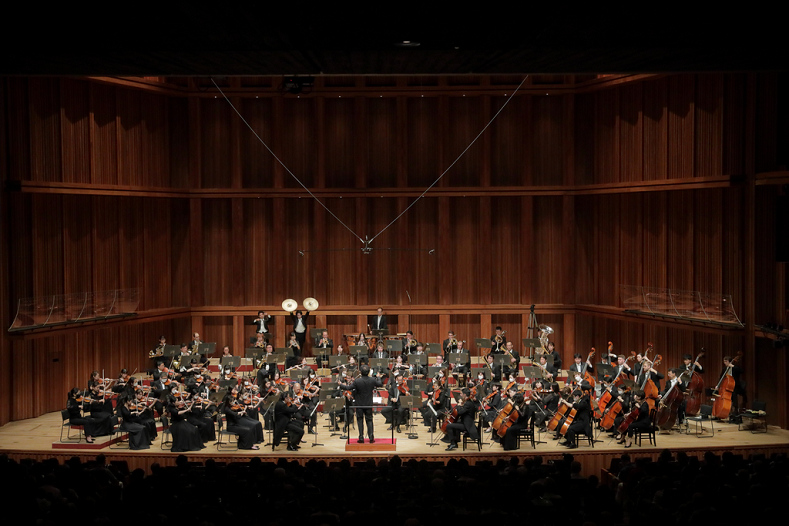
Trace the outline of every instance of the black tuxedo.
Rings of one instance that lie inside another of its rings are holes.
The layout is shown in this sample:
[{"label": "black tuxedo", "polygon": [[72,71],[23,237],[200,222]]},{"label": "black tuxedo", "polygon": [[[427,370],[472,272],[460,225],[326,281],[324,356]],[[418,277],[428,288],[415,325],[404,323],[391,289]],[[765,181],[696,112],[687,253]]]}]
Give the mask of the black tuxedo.
[{"label": "black tuxedo", "polygon": [[[327,337],[327,342],[325,346],[326,351],[322,354],[330,355],[332,354],[333,346],[333,340]],[[318,336],[314,341],[313,349],[320,349],[325,347],[321,344],[322,338]],[[313,354],[321,354],[321,351],[313,351]]]},{"label": "black tuxedo", "polygon": [[306,336],[309,332],[308,320],[309,316],[309,312],[302,315],[301,322],[304,328],[304,332],[302,333],[297,332],[296,329],[299,323],[299,320],[295,314],[291,314],[291,320],[293,324],[293,331],[296,335],[296,340],[299,342],[300,350],[294,349],[294,356],[300,357],[305,345]]},{"label": "black tuxedo", "polygon": [[363,406],[356,409],[357,423],[359,434],[359,438],[363,440],[364,432],[364,423],[367,423],[368,436],[371,440],[374,439],[372,407],[373,403],[373,393],[376,388],[384,387],[379,377],[361,376],[353,381],[348,385],[339,384],[341,388],[352,390],[356,406]]},{"label": "black tuxedo", "polygon": [[252,325],[256,325],[256,333],[269,333],[270,331],[268,326],[271,321],[272,316],[268,315],[264,315],[263,319],[257,318],[252,321]]},{"label": "black tuxedo", "polygon": [[385,315],[382,315],[380,321],[377,315],[372,316],[370,325],[373,330],[378,329],[388,330],[387,319]]},{"label": "black tuxedo", "polygon": [[472,400],[468,399],[461,405],[456,406],[458,416],[456,422],[447,426],[447,436],[454,445],[459,441],[460,433],[465,431],[471,439],[478,440],[479,434],[476,425],[476,411],[477,413],[476,403]]}]

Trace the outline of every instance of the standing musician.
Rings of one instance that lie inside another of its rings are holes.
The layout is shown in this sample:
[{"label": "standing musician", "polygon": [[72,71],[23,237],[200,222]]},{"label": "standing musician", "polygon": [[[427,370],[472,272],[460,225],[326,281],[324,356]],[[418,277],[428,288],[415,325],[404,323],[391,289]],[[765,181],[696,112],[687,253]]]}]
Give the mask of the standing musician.
[{"label": "standing musician", "polygon": [[614,378],[615,380],[617,376],[621,377],[625,376],[630,377],[633,375],[633,371],[627,362],[624,355],[618,355],[617,357],[616,364],[613,371]]},{"label": "standing musician", "polygon": [[308,434],[318,434],[317,427],[317,411],[313,411],[318,404],[320,391],[321,390],[320,381],[316,376],[315,370],[310,369],[308,376],[303,379],[302,388],[304,394],[303,397],[308,414],[311,414],[308,423]]},{"label": "standing musician", "polygon": [[580,388],[581,390],[580,397],[577,389],[573,394],[575,400],[572,404],[563,399],[559,401],[577,411],[572,423],[568,428],[563,441],[558,443],[572,449],[576,448],[575,439],[576,434],[582,433],[592,437],[591,420],[591,407],[590,396],[592,389],[591,385],[587,382],[582,382]]},{"label": "standing musician", "polygon": [[505,343],[505,354],[509,360],[504,364],[502,372],[504,376],[509,376],[511,375],[518,376],[519,372],[520,357],[518,353],[515,349],[512,340]]},{"label": "standing musician", "polygon": [[372,378],[369,376],[370,370],[369,366],[365,364],[360,367],[361,376],[347,384],[342,383],[338,386],[346,390],[352,390],[356,408],[357,425],[359,433],[358,443],[364,443],[364,423],[366,422],[370,443],[374,443],[373,417],[372,410],[374,389],[383,387],[379,376]]},{"label": "standing musician", "polygon": [[502,354],[506,345],[507,341],[506,337],[503,335],[507,332],[502,330],[501,326],[497,326],[495,329],[495,333],[490,337],[492,346],[490,353],[495,354]]},{"label": "standing musician", "polygon": [[258,317],[252,321],[252,325],[256,325],[256,333],[263,334],[267,336],[270,331],[268,325],[272,317],[262,310],[257,312]]},{"label": "standing musician", "polygon": [[387,319],[385,315],[383,315],[383,310],[380,306],[377,310],[377,315],[372,318],[371,326],[373,330],[388,330]]},{"label": "standing musician", "polygon": [[548,353],[553,357],[553,363],[559,371],[562,365],[562,360],[558,352],[555,348],[554,342],[549,342],[547,346]]},{"label": "standing musician", "polygon": [[[300,309],[290,314],[293,325],[292,335],[294,333],[299,344],[297,357],[300,357],[302,350],[303,350],[308,330],[308,323],[309,311],[304,315]],[[296,349],[294,349],[294,356],[296,352]]]},{"label": "standing musician", "polygon": [[386,429],[391,431],[394,427],[399,434],[401,431],[401,425],[405,424],[407,419],[406,414],[407,409],[400,404],[400,395],[407,396],[410,394],[403,375],[399,374],[395,376],[395,381],[390,383],[388,389],[389,396],[388,399],[388,407],[384,408],[381,412],[385,419],[391,425]]},{"label": "standing musician", "polygon": [[663,374],[654,369],[653,363],[647,359],[643,359],[641,369],[638,377],[636,383],[639,387],[644,385],[647,380],[647,375],[653,382],[659,392],[660,390],[660,380],[664,378]]},{"label": "standing musician", "polygon": [[407,363],[408,359],[408,355],[415,352],[418,344],[417,340],[414,337],[413,332],[409,330],[406,333],[406,337],[403,341],[403,351],[402,353],[403,357],[403,361]]},{"label": "standing musician", "polygon": [[449,442],[449,446],[445,450],[450,451],[458,448],[458,443],[461,432],[466,432],[472,439],[477,440],[480,438],[476,425],[476,418],[477,406],[476,401],[472,398],[470,389],[465,388],[461,391],[460,398],[460,403],[456,406],[457,414],[457,420],[453,423],[447,425],[446,437],[442,440]]},{"label": "standing musician", "polygon": [[[690,372],[699,373],[699,374],[703,372],[703,369],[701,365],[698,361],[694,361],[690,354],[683,354],[683,365],[679,367],[679,368],[683,374],[680,377],[686,387],[690,379]],[[687,372],[687,374],[683,373]]]}]

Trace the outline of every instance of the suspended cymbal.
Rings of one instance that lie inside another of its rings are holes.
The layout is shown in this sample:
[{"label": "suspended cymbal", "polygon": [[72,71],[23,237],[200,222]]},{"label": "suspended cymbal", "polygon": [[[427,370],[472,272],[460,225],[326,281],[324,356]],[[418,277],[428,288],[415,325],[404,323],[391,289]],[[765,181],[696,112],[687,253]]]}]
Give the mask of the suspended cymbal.
[{"label": "suspended cymbal", "polygon": [[296,310],[298,306],[297,302],[293,299],[287,299],[282,302],[282,309],[287,312],[292,312]]},{"label": "suspended cymbal", "polygon": [[315,299],[310,297],[303,299],[303,304],[306,310],[309,311],[313,311],[317,310],[319,306],[319,302]]}]

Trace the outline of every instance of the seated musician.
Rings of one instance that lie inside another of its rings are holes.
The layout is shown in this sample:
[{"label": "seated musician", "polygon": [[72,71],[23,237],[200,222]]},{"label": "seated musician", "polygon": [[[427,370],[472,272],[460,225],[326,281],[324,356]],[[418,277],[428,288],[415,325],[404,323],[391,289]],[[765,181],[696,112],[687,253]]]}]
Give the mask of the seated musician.
[{"label": "seated musician", "polygon": [[257,333],[256,340],[253,346],[253,347],[258,348],[265,348],[266,344],[265,335],[262,333]]},{"label": "seated musician", "polygon": [[489,392],[482,401],[483,407],[487,409],[487,413],[483,415],[483,420],[488,424],[483,432],[487,433],[491,431],[490,425],[495,419],[499,411],[503,408],[504,404],[501,389],[501,384],[498,382],[492,382]]},{"label": "seated musician", "polygon": [[400,401],[400,396],[407,396],[408,389],[405,383],[405,378],[400,374],[396,374],[394,382],[390,383],[388,390],[389,395],[388,400],[388,407],[382,409],[381,413],[384,417],[386,422],[391,424],[386,430],[392,430],[393,426],[399,434],[401,431],[401,425],[406,423],[407,418],[406,415],[407,408],[403,407]]},{"label": "seated musician", "polygon": [[385,349],[384,342],[379,342],[376,347],[376,349],[372,354],[371,358],[382,359],[389,359],[389,354]]},{"label": "seated musician", "polygon": [[560,445],[564,445],[571,449],[577,447],[575,443],[575,436],[579,433],[583,433],[590,437],[592,432],[591,425],[591,404],[590,399],[592,388],[588,382],[583,382],[580,387],[580,396],[578,390],[573,393],[574,401],[572,404],[562,399],[561,403],[567,405],[576,411],[575,418],[568,428],[564,437],[564,440],[559,442]]},{"label": "seated musician", "polygon": [[457,418],[455,422],[447,425],[447,436],[442,440],[450,442],[446,450],[450,451],[458,448],[458,444],[461,432],[466,432],[472,439],[477,440],[480,438],[477,430],[476,421],[476,414],[477,410],[476,403],[471,397],[471,392],[467,387],[461,391],[460,402],[456,407],[457,411]]},{"label": "seated musician", "polygon": [[636,431],[640,429],[646,430],[651,426],[650,413],[648,406],[645,401],[645,395],[643,391],[638,390],[633,393],[633,398],[632,409],[638,408],[639,412],[637,418],[627,428],[623,436],[619,441],[620,444],[626,442],[625,448],[628,448],[632,446],[632,438]]},{"label": "seated musician", "polygon": [[403,360],[406,364],[408,360],[408,355],[416,351],[417,341],[414,337],[413,332],[409,330],[406,333],[406,337],[403,341],[403,347],[401,356],[403,356]]},{"label": "seated musician", "polygon": [[257,378],[256,382],[258,386],[264,385],[267,379],[272,379],[275,373],[278,369],[277,363],[273,362],[269,363],[269,359],[273,354],[274,348],[272,344],[268,343],[265,348],[266,352],[265,356],[261,357],[261,358],[256,365],[258,366]]},{"label": "seated musician", "polygon": [[[425,375],[425,365],[421,365],[417,363],[415,359],[411,359],[411,370],[412,374],[417,375]],[[412,356],[423,356],[425,355],[423,346],[420,342],[416,347],[415,351],[412,354]]]},{"label": "seated musician", "polygon": [[495,354],[502,354],[507,341],[501,326],[497,326],[495,329],[495,334],[491,336],[491,344],[492,344],[490,353]]},{"label": "seated musician", "polygon": [[511,374],[518,377],[519,371],[520,357],[518,352],[514,348],[513,341],[508,341],[505,345],[505,356],[508,358],[503,367],[502,374],[505,376],[510,376]]},{"label": "seated musician", "polygon": [[532,400],[533,426],[543,432],[547,432],[546,422],[550,419],[557,410],[560,396],[560,391],[558,383],[548,383],[549,389],[541,389],[540,387],[546,384],[542,382],[538,381],[533,388]]},{"label": "seated musician", "polygon": [[222,412],[225,416],[227,421],[227,430],[231,433],[238,435],[238,449],[259,450],[260,448],[257,444],[255,429],[242,418],[246,409],[234,396],[235,387],[225,395],[222,405]]},{"label": "seated musician", "polygon": [[558,375],[558,371],[553,364],[548,364],[546,355],[542,354],[539,358],[539,367],[542,371],[543,379],[550,381],[554,381]]},{"label": "seated musician", "polygon": [[333,340],[328,337],[328,331],[324,330],[319,338],[315,338],[314,345],[315,348],[325,349],[325,351],[316,351],[315,353],[323,352],[327,355],[331,355],[333,352]]},{"label": "seated musician", "polygon": [[449,364],[453,375],[457,378],[459,374],[467,375],[469,373],[471,364],[470,359],[470,353],[466,362],[456,365],[450,362],[450,355],[455,354],[467,353],[467,351],[464,347],[464,343],[462,340],[457,342],[456,348],[450,352],[446,354],[443,361]]},{"label": "seated musician", "polygon": [[450,408],[450,403],[449,390],[446,386],[442,385],[439,378],[434,378],[431,383],[426,393],[427,398],[423,405],[421,412],[425,425],[430,428],[430,433],[435,433],[438,419],[441,416]]},{"label": "seated musician", "polygon": [[279,446],[286,430],[288,433],[288,451],[297,451],[302,437],[304,434],[304,426],[303,419],[300,413],[301,404],[286,398],[282,398],[274,405],[274,413],[275,427],[273,441],[275,447]]},{"label": "seated musician", "polygon": [[518,412],[517,420],[506,430],[502,443],[504,451],[516,450],[518,434],[523,429],[528,428],[528,423],[531,415],[528,403],[524,402],[524,398],[523,393],[518,392],[513,395],[512,400]]},{"label": "seated musician", "polygon": [[555,348],[554,342],[549,342],[547,346],[548,353],[553,357],[553,363],[557,369],[557,370],[561,370],[562,360],[558,352]]},{"label": "seated musician", "polygon": [[485,359],[484,368],[488,369],[490,377],[493,381],[501,381],[501,366],[493,363],[494,359],[493,353],[489,353]]}]

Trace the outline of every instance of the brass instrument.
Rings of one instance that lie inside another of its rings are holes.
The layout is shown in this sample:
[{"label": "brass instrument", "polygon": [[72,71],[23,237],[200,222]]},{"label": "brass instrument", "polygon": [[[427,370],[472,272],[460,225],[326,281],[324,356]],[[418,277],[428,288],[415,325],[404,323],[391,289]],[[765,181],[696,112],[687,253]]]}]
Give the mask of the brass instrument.
[{"label": "brass instrument", "polygon": [[254,347],[259,348],[264,348],[266,347],[266,343],[264,339],[256,341]]}]

